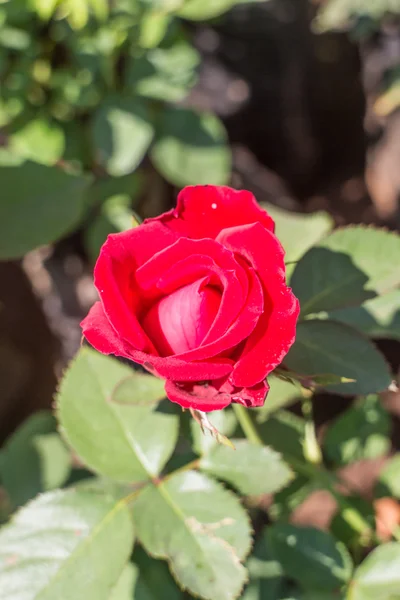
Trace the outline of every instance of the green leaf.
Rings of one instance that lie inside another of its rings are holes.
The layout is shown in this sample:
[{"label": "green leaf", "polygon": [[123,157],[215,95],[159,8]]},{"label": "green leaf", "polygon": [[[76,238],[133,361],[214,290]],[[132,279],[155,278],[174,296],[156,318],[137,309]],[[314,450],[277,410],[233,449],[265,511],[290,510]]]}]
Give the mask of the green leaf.
[{"label": "green leaf", "polygon": [[234,6],[238,4],[245,4],[249,2],[259,2],[263,0],[185,0],[182,6],[179,10],[177,14],[181,17],[185,19],[197,21],[203,21],[217,17],[226,12]]},{"label": "green leaf", "polygon": [[133,562],[127,564],[120,578],[111,595],[110,600],[181,600],[183,595],[174,582],[169,572],[165,562],[152,559],[140,548],[136,548],[133,558]]},{"label": "green leaf", "polygon": [[9,525],[0,530],[0,587],[2,600],[52,600],[109,600],[110,590],[117,580],[130,555],[133,543],[133,529],[129,511],[123,502],[115,503],[114,498],[73,490],[46,493],[17,513]]},{"label": "green leaf", "polygon": [[315,28],[320,32],[332,29],[338,29],[347,28],[354,23],[355,19],[363,17],[368,17],[373,20],[378,22],[382,20],[386,13],[398,14],[399,10],[398,0],[370,0],[366,3],[365,0],[330,0],[322,5],[315,23]]},{"label": "green leaf", "polygon": [[257,425],[257,429],[265,445],[270,446],[275,450],[283,455],[284,458],[292,457],[304,460],[303,449],[303,441],[305,433],[305,420],[285,410],[279,410],[268,418],[268,420]]},{"label": "green leaf", "polygon": [[45,118],[41,117],[29,121],[24,127],[23,127],[14,132],[9,139],[9,147],[11,151],[25,158],[47,165],[53,165],[59,161],[63,156],[65,145],[65,141],[63,129],[55,122]]},{"label": "green leaf", "polygon": [[391,496],[400,500],[400,454],[396,454],[385,466],[379,475],[379,479],[376,488],[377,496],[384,497]]},{"label": "green leaf", "polygon": [[297,401],[301,396],[301,388],[298,382],[285,380],[278,376],[270,375],[268,378],[268,383],[270,387],[266,400],[263,406],[254,410],[257,415],[258,422],[262,422],[269,418],[270,415],[279,409],[289,406]]},{"label": "green leaf", "polygon": [[364,272],[368,279],[367,289],[376,291],[379,295],[389,291],[400,284],[400,274],[394,263],[400,256],[400,236],[396,233],[370,227],[358,226],[350,226],[336,231],[322,241],[321,246],[336,252],[342,252],[349,255],[357,268]]},{"label": "green leaf", "polygon": [[[358,547],[360,543],[360,534],[354,528],[346,517],[346,512],[339,507],[330,524],[330,530],[334,536],[345,544],[347,548],[352,547]],[[352,509],[356,510],[369,525],[371,533],[376,530],[375,517],[375,511],[372,503],[359,496],[353,496],[346,496],[346,502],[350,504]],[[366,539],[362,542],[370,541]]]},{"label": "green leaf", "polygon": [[0,470],[1,480],[14,508],[21,506],[41,492],[47,491],[61,486],[67,481],[71,470],[71,460],[68,450],[60,437],[56,432],[56,421],[50,412],[43,411],[35,414],[22,424],[12,436],[7,440],[1,453]]},{"label": "green leaf", "polygon": [[173,575],[180,586],[195,595],[210,600],[232,600],[238,596],[246,579],[246,571],[240,562],[249,552],[251,542],[249,518],[236,497],[214,481],[199,473],[190,470],[173,475],[156,486],[152,485],[148,487],[140,494],[133,507],[133,514],[139,539],[148,553],[155,557],[168,560]]},{"label": "green leaf", "polygon": [[165,398],[164,381],[151,375],[136,372],[131,370],[130,375],[119,381],[114,388],[110,399],[112,403],[120,405],[127,405],[139,407],[156,408],[160,401]]},{"label": "green leaf", "polygon": [[363,562],[356,570],[348,598],[348,600],[400,600],[400,543],[393,542],[382,545],[374,550]]},{"label": "green leaf", "polygon": [[328,457],[338,465],[345,465],[363,459],[375,459],[385,455],[391,446],[390,437],[391,421],[378,396],[372,395],[361,400],[340,415],[328,430],[324,440],[324,449]]},{"label": "green leaf", "polygon": [[136,52],[128,64],[126,79],[126,85],[136,93],[142,96],[164,101],[175,102],[182,100],[196,81],[196,75],[195,71],[200,61],[199,53],[184,39],[178,39],[168,45],[152,49],[142,56],[137,56]]},{"label": "green leaf", "polygon": [[[178,434],[178,416],[155,411],[156,401],[159,397],[159,389],[150,376],[137,374],[133,376],[132,370],[116,360],[102,355],[85,347],[79,353],[67,372],[61,384],[58,399],[58,414],[63,433],[74,450],[92,470],[121,482],[137,482],[147,480],[158,475],[174,450]],[[149,381],[149,386],[144,385]]]},{"label": "green leaf", "polygon": [[164,561],[156,560],[147,555],[139,546],[135,551],[133,559],[139,569],[138,592],[141,588],[148,590],[151,600],[182,600],[183,594],[172,578],[167,566]]},{"label": "green leaf", "polygon": [[252,444],[245,439],[232,440],[236,450],[220,445],[216,446],[200,460],[200,468],[204,471],[228,482],[238,489],[242,494],[253,495],[275,493],[287,484],[292,477],[292,472],[283,460],[280,455],[270,448]]},{"label": "green leaf", "polygon": [[313,246],[331,231],[334,223],[332,217],[326,212],[322,211],[311,213],[296,213],[288,211],[268,203],[261,203],[261,206],[266,209],[274,220],[276,225],[275,232],[285,251],[285,263],[297,261]]},{"label": "green leaf", "polygon": [[115,586],[113,588],[109,600],[151,600],[151,596],[145,592],[141,594],[137,594],[137,583],[139,575],[139,568],[131,562],[126,565],[119,578]]},{"label": "green leaf", "polygon": [[14,51],[22,52],[27,50],[32,43],[32,39],[28,31],[24,31],[21,29],[13,27],[8,27],[3,25],[0,31],[0,43],[3,48]]},{"label": "green leaf", "polygon": [[352,572],[352,560],[344,545],[328,533],[309,527],[298,527],[287,524],[274,524],[267,529],[267,538],[273,555],[281,564],[287,576],[295,580],[306,589],[325,590],[333,590],[338,589],[350,579]]},{"label": "green leaf", "polygon": [[[0,186],[3,191],[0,206],[0,259],[10,259],[19,257],[38,246],[53,242],[74,229],[83,218],[86,207],[86,199],[85,195],[90,179],[72,174],[57,168],[28,161],[14,166],[1,166],[0,171]],[[34,226],[27,227],[27,223],[34,223]]]},{"label": "green leaf", "polygon": [[282,600],[282,596],[284,583],[284,574],[281,565],[271,553],[266,535],[264,530],[261,536],[257,541],[253,552],[247,562],[247,566],[249,573],[249,583],[246,588],[241,600]]},{"label": "green leaf", "polygon": [[383,391],[391,384],[391,374],[383,356],[370,341],[356,330],[344,324],[326,320],[309,320],[298,324],[297,329],[296,340],[285,360],[285,364],[292,370],[305,375],[330,374],[348,378],[355,381],[346,383],[324,386],[328,390],[339,394],[362,395]]},{"label": "green leaf", "polygon": [[33,0],[33,4],[36,12],[40,18],[46,21],[52,16],[56,8],[59,3],[59,0]]},{"label": "green leaf", "polygon": [[142,179],[139,172],[135,172],[121,177],[108,177],[97,179],[90,188],[88,192],[89,202],[92,205],[99,206],[114,196],[129,196],[134,204],[142,190]]},{"label": "green leaf", "polygon": [[99,21],[106,21],[107,18],[109,14],[109,6],[107,0],[87,0],[89,3],[96,17]]},{"label": "green leaf", "polygon": [[339,321],[350,325],[372,338],[386,338],[400,340],[400,290],[397,289],[382,296],[377,297],[367,301],[362,306],[333,311],[328,314],[329,320]]},{"label": "green leaf", "polygon": [[73,29],[77,30],[81,29],[85,27],[89,19],[89,6],[87,1],[77,0],[64,0],[64,3],[66,6],[68,16],[68,20],[71,25]]},{"label": "green leaf", "polygon": [[302,315],[324,311],[328,311],[344,307],[362,304],[366,300],[376,295],[367,289],[368,279],[364,272],[355,266],[350,256],[342,252],[333,251],[328,248],[312,247],[296,266],[290,281],[293,291],[300,301]]},{"label": "green leaf", "polygon": [[96,111],[92,125],[92,134],[96,158],[106,169],[109,174],[116,177],[128,174],[136,169],[144,157],[151,143],[154,132],[147,106],[140,98],[128,98],[115,96],[108,99]]},{"label": "green leaf", "polygon": [[150,12],[145,13],[140,21],[139,45],[143,48],[154,48],[160,44],[167,32],[167,30],[171,20],[170,16],[161,11],[154,10]]},{"label": "green leaf", "polygon": [[[193,418],[191,418],[190,425],[193,441],[193,448],[196,453],[200,455],[205,454],[218,445],[218,441],[209,429],[204,428],[203,432],[198,422]],[[225,408],[224,410],[216,411],[207,414],[208,419],[220,434],[229,438],[234,433],[237,426],[237,420],[233,410],[229,408]]]},{"label": "green leaf", "polygon": [[307,314],[344,308],[360,304],[366,300],[375,296],[375,292],[381,294],[392,289],[400,284],[400,273],[396,266],[400,256],[400,236],[386,231],[362,226],[353,226],[342,229],[338,229],[319,243],[317,247],[312,248],[299,262],[290,281],[294,291],[300,302],[302,314]]},{"label": "green leaf", "polygon": [[221,185],[226,184],[230,176],[231,164],[231,156],[224,127],[218,118],[208,113],[197,113],[189,109],[177,108],[170,108],[163,111],[155,142],[151,152],[152,161],[163,176],[174,185],[181,186],[196,184],[210,184]]}]

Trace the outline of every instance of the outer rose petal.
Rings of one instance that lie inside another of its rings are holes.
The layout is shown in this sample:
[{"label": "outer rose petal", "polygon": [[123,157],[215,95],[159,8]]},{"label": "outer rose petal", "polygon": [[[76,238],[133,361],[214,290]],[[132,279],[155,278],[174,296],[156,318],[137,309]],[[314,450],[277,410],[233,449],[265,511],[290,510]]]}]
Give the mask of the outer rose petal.
[{"label": "outer rose petal", "polygon": [[107,355],[112,354],[125,358],[132,359],[131,350],[128,345],[120,338],[110,324],[104,312],[101,302],[96,302],[91,308],[88,314],[81,323],[83,334],[90,344],[100,352]]},{"label": "outer rose petal", "polygon": [[262,406],[269,389],[268,384],[264,381],[253,387],[248,389],[244,388],[236,388],[229,383],[226,378],[218,381],[213,381],[207,384],[180,384],[176,382],[168,380],[165,385],[165,390],[167,395],[170,400],[178,404],[184,408],[191,408],[207,412],[221,409],[234,402],[250,407]]},{"label": "outer rose petal", "polygon": [[265,295],[269,300],[270,305],[259,320],[257,326],[249,337],[242,353],[235,366],[230,381],[236,386],[251,387],[263,380],[277,365],[281,363],[295,339],[296,325],[299,312],[299,302],[285,282],[284,251],[278,239],[258,223],[252,225],[227,229],[218,236],[218,240],[233,251],[239,253],[250,262],[257,273],[263,285]]},{"label": "outer rose petal", "polygon": [[96,302],[91,309],[87,317],[82,321],[81,326],[85,337],[92,346],[104,354],[111,354],[127,358],[142,365],[150,371],[165,379],[171,378],[177,381],[201,381],[221,378],[231,373],[233,366],[233,360],[222,358],[218,358],[202,362],[186,362],[173,356],[164,358],[150,355],[139,351],[132,347],[117,334],[107,317],[100,302]]},{"label": "outer rose petal", "polygon": [[156,253],[175,242],[178,236],[164,227],[159,223],[153,223],[148,225],[143,225],[125,232],[109,235],[101,250],[94,272],[94,280],[108,318],[120,337],[130,344],[143,351],[155,352],[153,346],[136,318],[135,311],[136,306],[139,301],[139,295],[134,293],[134,280],[132,276],[135,270]]},{"label": "outer rose petal", "polygon": [[[182,235],[196,239],[205,238],[214,238],[225,228],[259,222],[270,231],[274,232],[274,222],[267,212],[259,207],[253,194],[245,190],[237,190],[224,186],[204,185],[206,186],[189,186],[183,189],[178,196],[177,207],[171,211],[156,218],[170,229]],[[154,221],[151,219],[144,222]]]}]

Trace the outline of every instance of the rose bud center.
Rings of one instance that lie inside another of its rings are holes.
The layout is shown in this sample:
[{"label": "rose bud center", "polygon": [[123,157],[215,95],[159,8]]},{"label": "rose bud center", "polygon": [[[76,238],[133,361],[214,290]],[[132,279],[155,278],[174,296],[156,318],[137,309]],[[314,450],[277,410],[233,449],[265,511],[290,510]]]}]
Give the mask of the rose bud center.
[{"label": "rose bud center", "polygon": [[155,345],[160,355],[165,356],[182,353],[198,347],[208,332],[217,314],[221,300],[221,295],[218,289],[207,284],[207,279],[203,279],[189,284],[162,298],[149,309],[142,322],[144,329]]}]

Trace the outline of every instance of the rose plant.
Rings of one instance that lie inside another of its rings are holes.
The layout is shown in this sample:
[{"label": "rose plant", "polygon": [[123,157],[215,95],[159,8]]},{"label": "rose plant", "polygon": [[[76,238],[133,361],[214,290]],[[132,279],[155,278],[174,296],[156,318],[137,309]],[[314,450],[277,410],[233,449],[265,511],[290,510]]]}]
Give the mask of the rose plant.
[{"label": "rose plant", "polygon": [[[56,397],[56,416],[47,411],[34,415],[11,436],[0,453],[1,516],[11,520],[0,529],[0,599],[5,600],[180,600],[197,597],[209,600],[394,600],[400,589],[400,546],[398,530],[399,455],[391,456],[391,420],[380,394],[395,390],[394,375],[374,340],[380,338],[399,339],[400,236],[384,230],[354,226],[335,229],[328,214],[294,215],[273,207],[261,207],[250,192],[211,186],[194,186],[180,192],[176,208],[127,231],[107,237],[94,270],[99,299],[82,323],[86,342],[64,374]],[[337,507],[326,531],[290,524],[292,513],[314,490],[324,490],[332,496]],[[374,492],[374,502],[343,486],[340,468],[362,459],[386,459]],[[334,402],[338,395],[349,397],[345,411],[321,432],[314,424],[313,406],[324,401]],[[382,512],[390,505],[391,521]]]}]

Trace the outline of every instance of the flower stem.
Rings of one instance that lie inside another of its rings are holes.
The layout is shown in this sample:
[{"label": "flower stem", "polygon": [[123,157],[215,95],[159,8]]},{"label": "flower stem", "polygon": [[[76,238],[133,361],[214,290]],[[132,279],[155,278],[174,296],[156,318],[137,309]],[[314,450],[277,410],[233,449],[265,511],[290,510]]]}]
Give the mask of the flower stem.
[{"label": "flower stem", "polygon": [[240,425],[247,439],[251,442],[258,445],[263,445],[263,442],[257,431],[257,430],[250,416],[248,409],[243,406],[236,403],[232,405],[237,418]]}]

